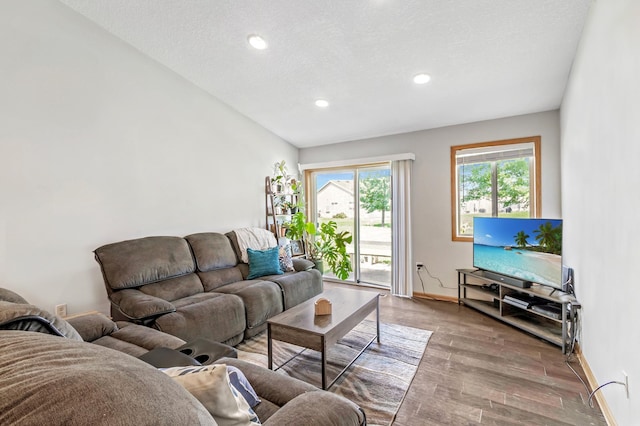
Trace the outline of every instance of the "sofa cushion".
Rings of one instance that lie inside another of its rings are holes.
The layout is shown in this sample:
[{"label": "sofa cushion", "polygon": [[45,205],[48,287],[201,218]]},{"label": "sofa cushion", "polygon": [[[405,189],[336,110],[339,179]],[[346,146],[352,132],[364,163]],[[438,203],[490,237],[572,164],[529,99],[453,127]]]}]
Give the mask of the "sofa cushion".
[{"label": "sofa cushion", "polygon": [[[246,275],[243,275],[243,268],[239,265],[234,267],[207,271],[205,272],[198,272],[198,276],[199,276],[205,291],[214,291],[221,286],[243,280]],[[248,268],[246,273],[248,276]],[[243,264],[242,266],[248,267]]]},{"label": "sofa cushion", "polygon": [[185,237],[192,249],[196,260],[197,270],[203,272],[233,267],[239,262],[229,240],[224,234],[216,233],[197,233]]},{"label": "sofa cushion", "polygon": [[245,399],[231,384],[227,372],[226,365],[195,366],[164,368],[160,370],[165,373],[183,386],[206,407],[209,412],[220,425],[238,426],[261,425],[260,421]]},{"label": "sofa cushion", "polygon": [[240,228],[226,234],[231,242],[234,250],[241,262],[248,263],[248,257],[246,249],[249,248],[260,250],[274,247],[278,245],[274,235],[268,230],[260,228]]},{"label": "sofa cushion", "polygon": [[285,310],[297,305],[323,292],[323,283],[321,273],[316,269],[310,269],[310,270],[288,273],[281,275],[273,275],[261,277],[261,279],[271,281],[277,283],[282,290]]},{"label": "sofa cushion", "polygon": [[279,249],[277,246],[263,250],[254,250],[250,248],[247,248],[247,253],[249,260],[249,276],[246,278],[250,280],[252,279],[267,275],[278,275],[284,272],[280,269],[279,260]]},{"label": "sofa cushion", "polygon": [[308,270],[313,269],[315,265],[312,261],[302,258],[293,258],[292,261],[295,271],[304,271]]},{"label": "sofa cushion", "polygon": [[200,337],[233,346],[242,340],[246,326],[245,308],[241,298],[233,294],[203,293],[174,301],[177,311],[158,317],[154,323],[154,328],[176,336],[188,342]]},{"label": "sofa cushion", "polygon": [[177,237],[163,236],[156,236],[124,241],[105,245],[95,250],[95,256],[102,269],[105,282],[110,289],[115,290],[137,287],[190,273],[195,271],[195,264],[190,248],[185,239]]},{"label": "sofa cushion", "polygon": [[204,292],[203,286],[196,273],[189,273],[189,274],[178,277],[167,279],[160,282],[153,283],[142,286],[139,289],[141,292],[167,301],[172,301]]},{"label": "sofa cushion", "polygon": [[279,286],[275,283],[269,281],[253,280],[246,280],[226,285],[217,289],[216,292],[232,294],[241,297],[243,302],[246,313],[246,327],[245,338],[250,337],[261,331],[265,327],[257,328],[258,327],[264,325],[268,319],[282,312],[283,308],[282,292]]},{"label": "sofa cushion", "polygon": [[181,386],[151,366],[133,357],[96,345],[39,333],[19,331],[0,331],[0,388],[2,392],[0,399],[0,424],[29,425],[63,424],[68,425],[126,425],[131,424],[216,425],[215,421],[201,404]]}]

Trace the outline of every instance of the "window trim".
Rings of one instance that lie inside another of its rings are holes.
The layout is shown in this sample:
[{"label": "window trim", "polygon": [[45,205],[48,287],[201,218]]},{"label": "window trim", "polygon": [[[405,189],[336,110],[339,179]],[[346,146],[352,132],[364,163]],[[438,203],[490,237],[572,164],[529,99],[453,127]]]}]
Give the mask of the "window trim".
[{"label": "window trim", "polygon": [[457,167],[456,156],[459,151],[476,148],[481,148],[493,146],[512,145],[526,143],[534,143],[534,176],[533,201],[533,217],[540,217],[542,200],[541,193],[541,136],[530,136],[530,137],[493,141],[451,146],[450,156],[451,168],[450,172],[451,186],[451,223],[452,241],[472,242],[474,238],[466,236],[459,236],[457,233],[458,199],[457,189]]}]

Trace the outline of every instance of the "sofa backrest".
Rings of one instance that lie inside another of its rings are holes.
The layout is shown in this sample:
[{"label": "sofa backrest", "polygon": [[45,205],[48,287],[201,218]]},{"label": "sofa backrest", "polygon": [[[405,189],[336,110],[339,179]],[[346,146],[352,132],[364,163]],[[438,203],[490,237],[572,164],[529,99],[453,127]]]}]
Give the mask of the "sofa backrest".
[{"label": "sofa backrest", "polygon": [[204,291],[202,285],[195,274],[195,261],[190,247],[184,238],[167,236],[157,236],[124,241],[105,245],[94,251],[97,262],[100,264],[106,288],[109,295],[116,291],[129,288],[137,288],[146,293],[169,301],[199,293]]},{"label": "sofa backrest", "polygon": [[197,273],[201,281],[205,291],[210,291],[224,285],[243,280],[242,270],[238,265],[238,258],[233,248],[229,239],[226,235],[219,233],[197,233],[185,237],[192,249],[196,264]]}]

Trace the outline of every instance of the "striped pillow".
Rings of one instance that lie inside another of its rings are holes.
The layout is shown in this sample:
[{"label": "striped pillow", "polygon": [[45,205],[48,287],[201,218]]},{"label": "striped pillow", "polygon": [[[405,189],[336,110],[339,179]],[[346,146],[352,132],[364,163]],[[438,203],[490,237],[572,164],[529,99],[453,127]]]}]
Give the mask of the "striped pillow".
[{"label": "striped pillow", "polygon": [[280,275],[284,272],[280,269],[279,258],[279,249],[277,246],[264,250],[255,250],[247,247],[247,251],[249,262],[249,274],[247,279],[252,279],[267,275]]},{"label": "striped pillow", "polygon": [[215,364],[217,365],[199,366],[177,367],[160,369],[188,390],[195,398],[199,400],[210,413],[218,424],[230,426],[259,426],[261,422],[242,395],[231,385],[225,364]]}]

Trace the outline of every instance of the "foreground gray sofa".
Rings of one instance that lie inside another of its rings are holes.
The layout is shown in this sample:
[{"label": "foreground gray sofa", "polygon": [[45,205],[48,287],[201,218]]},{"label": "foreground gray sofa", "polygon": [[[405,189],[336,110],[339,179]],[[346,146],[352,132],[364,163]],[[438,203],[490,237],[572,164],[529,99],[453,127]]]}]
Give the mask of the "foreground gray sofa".
[{"label": "foreground gray sofa", "polygon": [[111,313],[114,319],[129,321],[155,328],[188,341],[200,337],[228,344],[232,346],[263,331],[269,318],[322,292],[322,278],[320,272],[312,268],[313,264],[305,259],[294,259],[295,271],[248,280],[249,266],[240,261],[239,248],[233,232],[227,234],[215,233],[199,233],[184,237],[156,236],[124,241],[105,245],[95,250],[95,257],[101,268],[107,293],[112,305]]},{"label": "foreground gray sofa", "polygon": [[[215,425],[216,423],[207,410],[191,394],[165,374],[139,359],[102,346],[37,332],[0,329],[0,424],[25,425],[63,424],[74,425]],[[345,399],[300,381],[239,360],[223,358],[218,363],[236,366],[242,371],[263,401],[253,408],[264,425],[363,425],[366,419],[356,405]]]},{"label": "foreground gray sofa", "polygon": [[[0,288],[0,424],[25,425],[59,424],[72,425],[216,425],[215,421],[197,399],[166,375],[136,357],[159,346],[176,348],[184,344],[183,340],[151,328],[126,322],[115,323],[101,314],[81,316],[66,321],[32,305],[14,292]],[[261,400],[254,410],[264,425],[363,425],[367,422],[360,409],[350,401],[298,380],[237,359],[221,358],[215,363],[235,366],[244,373]]]}]

